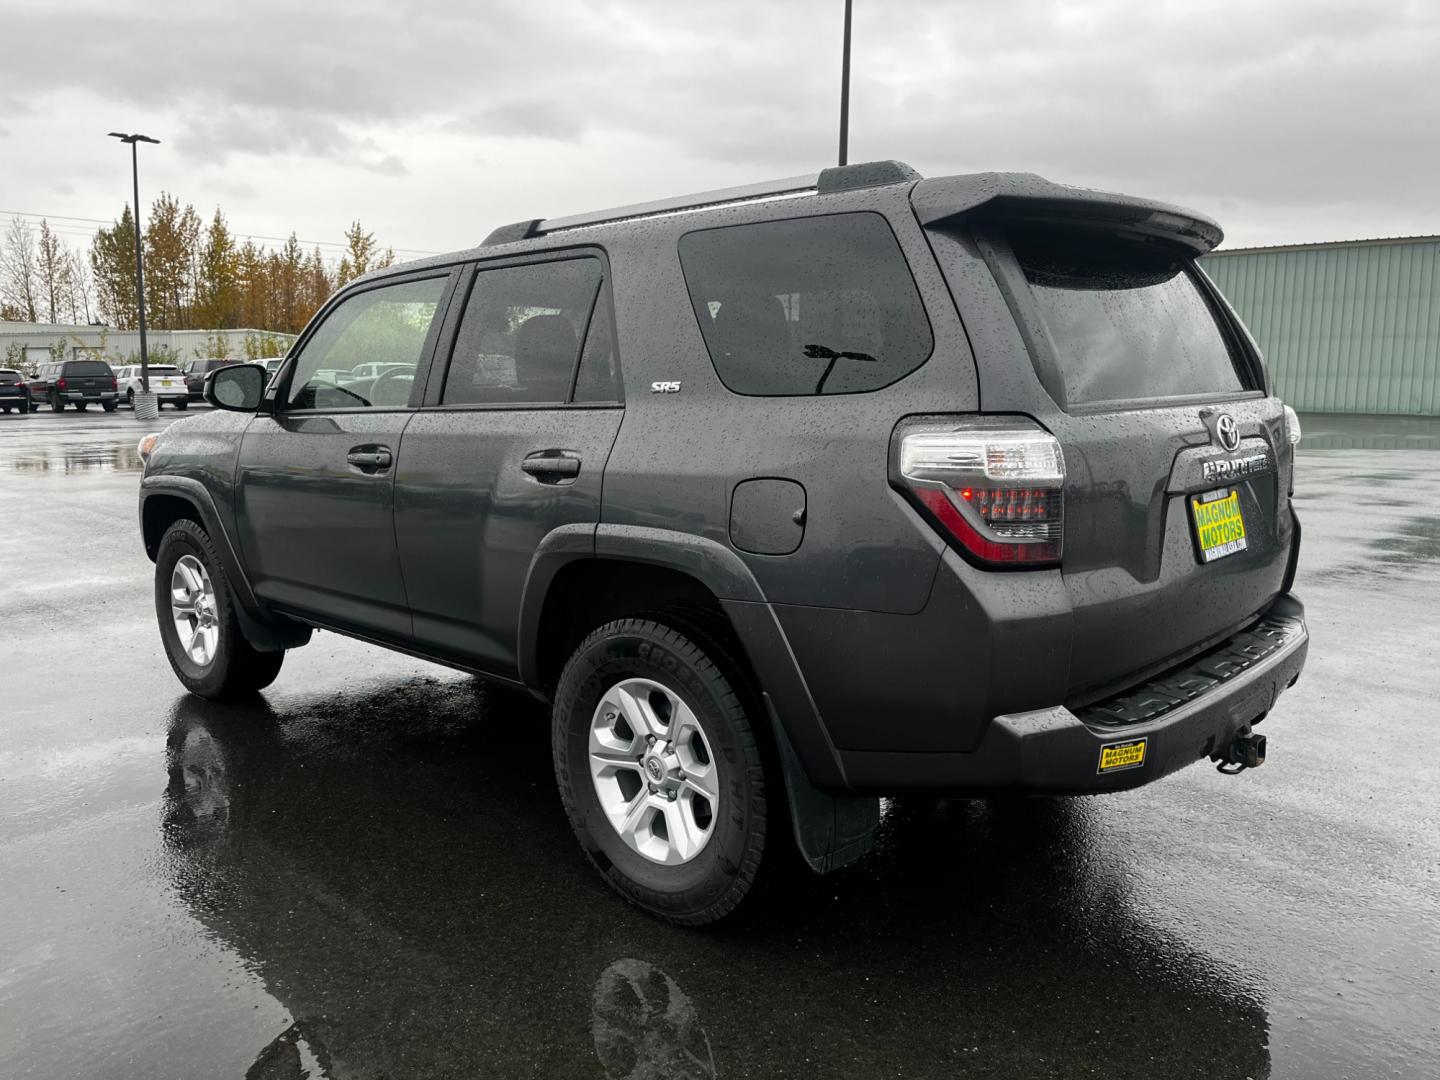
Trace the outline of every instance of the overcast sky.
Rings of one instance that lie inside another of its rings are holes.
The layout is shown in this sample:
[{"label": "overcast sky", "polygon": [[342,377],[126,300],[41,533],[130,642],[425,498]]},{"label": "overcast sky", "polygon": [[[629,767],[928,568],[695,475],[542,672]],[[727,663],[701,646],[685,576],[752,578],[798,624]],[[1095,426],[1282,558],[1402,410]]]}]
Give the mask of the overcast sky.
[{"label": "overcast sky", "polygon": [[[146,132],[164,143],[142,149],[142,203],[164,188],[208,215],[219,204],[238,232],[331,241],[357,216],[382,242],[413,253],[471,247],[495,225],[813,170],[834,162],[842,0],[630,0],[622,3],[485,0],[311,5],[253,0],[0,0],[0,211],[113,219],[129,194],[128,150],[103,135],[113,129]],[[1039,0],[856,0],[850,160],[901,158],[928,175],[1007,168],[1179,202],[1218,217],[1232,246],[1440,232],[1440,1],[1236,0],[1043,2]]]}]

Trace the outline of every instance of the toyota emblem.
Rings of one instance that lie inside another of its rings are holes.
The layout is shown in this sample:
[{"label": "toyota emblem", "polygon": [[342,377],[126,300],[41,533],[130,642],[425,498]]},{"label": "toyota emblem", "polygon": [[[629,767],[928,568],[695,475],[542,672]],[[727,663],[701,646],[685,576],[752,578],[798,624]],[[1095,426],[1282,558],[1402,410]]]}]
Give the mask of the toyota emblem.
[{"label": "toyota emblem", "polygon": [[1234,451],[1238,447],[1240,440],[1238,426],[1234,418],[1228,414],[1221,414],[1218,418],[1215,425],[1215,433],[1217,441],[1221,448],[1227,452]]}]

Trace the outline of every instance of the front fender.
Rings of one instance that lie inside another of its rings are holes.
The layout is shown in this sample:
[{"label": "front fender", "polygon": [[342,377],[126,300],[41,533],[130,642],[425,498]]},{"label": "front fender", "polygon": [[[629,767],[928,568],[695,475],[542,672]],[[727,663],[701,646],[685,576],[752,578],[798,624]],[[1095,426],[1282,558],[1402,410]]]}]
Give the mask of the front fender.
[{"label": "front fender", "polygon": [[[312,633],[311,628],[289,619],[275,616],[266,611],[257,599],[239,556],[212,496],[202,482],[192,477],[159,474],[144,477],[141,483],[138,510],[143,537],[146,501],[159,495],[182,499],[191,507],[219,554],[227,580],[235,597],[237,618],[244,638],[257,650],[268,651],[298,647],[308,643]],[[147,543],[147,553],[153,561],[155,554]]]}]

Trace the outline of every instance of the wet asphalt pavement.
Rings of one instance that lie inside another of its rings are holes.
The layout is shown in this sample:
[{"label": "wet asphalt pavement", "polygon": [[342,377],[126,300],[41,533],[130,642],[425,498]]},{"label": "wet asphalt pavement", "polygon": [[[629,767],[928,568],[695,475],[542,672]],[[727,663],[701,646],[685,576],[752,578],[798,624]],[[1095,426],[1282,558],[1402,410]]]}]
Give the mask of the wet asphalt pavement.
[{"label": "wet asphalt pavement", "polygon": [[222,708],[183,694],[161,654],[135,511],[140,425],[126,413],[0,416],[0,1078],[428,1077],[1433,1077],[1440,1065],[1440,422],[1309,417],[1297,486],[1305,542],[1296,592],[1306,601],[1313,639],[1307,671],[1263,725],[1271,755],[1264,768],[1229,780],[1202,763],[1147,789],[1089,800],[1019,803],[901,801],[888,806],[880,848],[856,869],[830,878],[782,877],[735,919],[705,931],[672,929],[626,907],[588,867],[568,830],[554,788],[543,709],[455,673],[324,633],[292,655],[262,704]]}]

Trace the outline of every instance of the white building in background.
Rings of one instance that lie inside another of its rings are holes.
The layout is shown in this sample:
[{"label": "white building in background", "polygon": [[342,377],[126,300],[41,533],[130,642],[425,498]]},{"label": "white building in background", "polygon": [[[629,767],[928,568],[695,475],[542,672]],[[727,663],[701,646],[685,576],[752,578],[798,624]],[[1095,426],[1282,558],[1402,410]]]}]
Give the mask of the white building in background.
[{"label": "white building in background", "polygon": [[[89,356],[107,360],[112,366],[139,362],[139,331],[123,331],[100,325],[49,324],[0,321],[0,366],[22,366],[28,368],[50,360],[60,351],[66,359]],[[294,335],[244,328],[223,330],[147,330],[147,343],[151,361],[182,363],[191,359],[215,356],[225,356],[243,359],[265,355],[282,355],[294,340]]]}]

